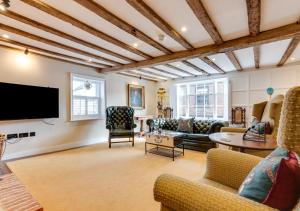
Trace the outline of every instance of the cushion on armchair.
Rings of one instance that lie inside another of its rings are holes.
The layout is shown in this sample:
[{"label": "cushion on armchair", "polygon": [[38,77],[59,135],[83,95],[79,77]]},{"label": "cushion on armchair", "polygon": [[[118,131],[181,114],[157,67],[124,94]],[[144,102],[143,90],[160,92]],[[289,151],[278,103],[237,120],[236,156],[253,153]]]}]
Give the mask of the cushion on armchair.
[{"label": "cushion on armchair", "polygon": [[[255,167],[252,170],[248,175],[242,184],[239,190],[239,195],[253,200],[258,202],[267,204],[267,205],[277,209],[284,210],[289,210],[295,205],[300,194],[300,172],[299,161],[296,154],[283,148],[279,147],[264,159]],[[281,200],[275,200],[279,198]]]}]

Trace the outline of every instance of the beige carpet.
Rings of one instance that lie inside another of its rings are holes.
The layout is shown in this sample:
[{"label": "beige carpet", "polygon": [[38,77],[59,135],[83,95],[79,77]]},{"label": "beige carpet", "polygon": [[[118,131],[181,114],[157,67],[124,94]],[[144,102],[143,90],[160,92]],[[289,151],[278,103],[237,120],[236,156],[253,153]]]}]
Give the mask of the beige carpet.
[{"label": "beige carpet", "polygon": [[139,141],[133,149],[129,144],[113,145],[113,148],[109,149],[107,144],[99,144],[66,151],[10,162],[8,164],[11,169],[19,178],[38,201],[42,204],[46,211],[77,211],[82,210],[87,211],[117,211],[122,210],[131,211],[150,211],[159,210],[159,203],[155,202],[153,198],[153,185],[155,180],[160,174],[169,173],[193,180],[197,180],[203,176],[205,168],[205,153],[186,150],[185,157],[177,158],[174,163],[172,159],[152,154],[144,155],[144,143]]}]

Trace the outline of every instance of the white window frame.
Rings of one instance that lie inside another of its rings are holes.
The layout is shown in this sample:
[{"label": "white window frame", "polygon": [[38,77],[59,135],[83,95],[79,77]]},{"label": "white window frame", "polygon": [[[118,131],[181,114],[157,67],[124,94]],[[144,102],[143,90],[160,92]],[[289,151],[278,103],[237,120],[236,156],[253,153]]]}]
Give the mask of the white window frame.
[{"label": "white window frame", "polygon": [[[177,118],[182,117],[188,118],[189,116],[189,97],[187,97],[187,111],[185,116],[183,116],[179,115],[179,108],[181,104],[179,102],[178,88],[182,85],[186,85],[187,89],[187,96],[189,96],[190,90],[190,85],[193,85],[209,83],[213,82],[215,87],[214,100],[214,114],[212,118],[210,119],[219,120],[228,121],[229,105],[229,83],[228,78],[219,78],[217,79],[207,80],[188,82],[176,84],[176,98],[177,104],[176,102],[177,112],[176,111]],[[221,81],[222,82],[224,82],[224,114],[223,118],[219,118],[217,115],[217,89],[217,83]],[[195,117],[198,119],[207,119],[209,118]],[[205,106],[204,108],[204,114],[205,112]],[[195,112],[196,112],[197,115],[197,109]]]},{"label": "white window frame", "polygon": [[[101,119],[105,119],[106,97],[105,79],[99,77],[84,75],[72,73],[70,73],[70,121],[92,120]],[[73,112],[73,100],[74,96],[73,91],[73,82],[74,78],[81,78],[85,80],[97,81],[100,84],[99,89],[99,97],[82,97],[85,98],[92,98],[99,99],[99,114],[95,115],[74,115]]]}]

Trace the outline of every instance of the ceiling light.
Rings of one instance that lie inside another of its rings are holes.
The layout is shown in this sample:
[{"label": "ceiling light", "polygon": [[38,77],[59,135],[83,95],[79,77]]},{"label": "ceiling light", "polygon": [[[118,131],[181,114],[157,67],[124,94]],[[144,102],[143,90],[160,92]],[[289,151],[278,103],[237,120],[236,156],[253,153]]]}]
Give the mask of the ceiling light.
[{"label": "ceiling light", "polygon": [[159,41],[161,41],[161,42],[165,40],[165,35],[163,34],[159,34],[158,37]]},{"label": "ceiling light", "polygon": [[5,34],[3,34],[2,37],[6,39],[10,38],[9,37],[9,35]]},{"label": "ceiling light", "polygon": [[2,0],[2,2],[0,4],[0,10],[5,11],[6,11],[6,8],[7,10],[10,6],[10,0]]},{"label": "ceiling light", "polygon": [[176,64],[175,66],[180,67],[180,64]]},{"label": "ceiling light", "polygon": [[186,32],[187,30],[187,29],[184,25],[181,29],[182,32]]},{"label": "ceiling light", "polygon": [[213,61],[217,60],[215,58],[211,58],[212,62]]},{"label": "ceiling light", "polygon": [[295,57],[291,57],[290,60],[293,61],[296,59]]},{"label": "ceiling light", "polygon": [[27,47],[24,52],[25,55],[28,55],[29,51]]},{"label": "ceiling light", "polygon": [[86,61],[90,62],[94,61],[90,58]]},{"label": "ceiling light", "polygon": [[138,47],[138,43],[134,43],[133,46],[133,47],[137,48]]}]

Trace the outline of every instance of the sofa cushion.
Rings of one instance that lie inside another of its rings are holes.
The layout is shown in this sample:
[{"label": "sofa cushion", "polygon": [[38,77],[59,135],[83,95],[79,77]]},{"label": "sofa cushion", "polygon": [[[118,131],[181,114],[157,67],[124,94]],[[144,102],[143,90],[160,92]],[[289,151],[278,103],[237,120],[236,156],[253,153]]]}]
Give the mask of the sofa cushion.
[{"label": "sofa cushion", "polygon": [[110,131],[110,135],[113,136],[124,136],[133,135],[134,133],[134,131],[133,130],[119,129],[113,129]]},{"label": "sofa cushion", "polygon": [[162,129],[165,130],[169,130],[176,131],[178,127],[178,120],[174,119],[166,119],[162,124]]},{"label": "sofa cushion", "polygon": [[208,136],[209,135],[201,134],[184,134],[186,135],[182,135],[177,138],[179,138],[187,140],[200,141],[210,141],[210,140]]},{"label": "sofa cushion", "polygon": [[214,122],[215,121],[209,120],[197,120],[194,122],[194,126],[193,131],[195,133],[207,134],[210,128]]},{"label": "sofa cushion", "polygon": [[186,118],[181,118],[178,120],[178,124],[177,131],[182,132],[191,133],[193,132],[193,128],[194,118],[190,118],[184,119]]}]

